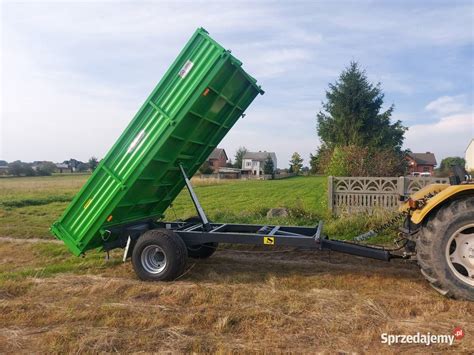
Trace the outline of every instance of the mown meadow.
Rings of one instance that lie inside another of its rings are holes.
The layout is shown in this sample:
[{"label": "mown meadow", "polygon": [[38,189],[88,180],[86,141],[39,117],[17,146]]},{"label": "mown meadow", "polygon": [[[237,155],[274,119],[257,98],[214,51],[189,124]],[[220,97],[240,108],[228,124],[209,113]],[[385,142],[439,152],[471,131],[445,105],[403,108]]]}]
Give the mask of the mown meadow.
[{"label": "mown meadow", "polygon": [[[120,250],[113,251],[109,261],[101,251],[91,251],[84,257],[73,257],[62,243],[52,238],[48,230],[50,224],[59,216],[88,177],[79,175],[0,179],[0,353],[199,352],[284,352],[288,350],[303,353],[326,352],[331,353],[446,352],[469,352],[473,347],[472,303],[444,298],[430,288],[415,263],[397,259],[389,263],[335,253],[277,248],[221,247],[211,258],[204,260],[189,259],[187,269],[183,276],[172,282],[147,283],[138,280],[129,262],[122,263]],[[380,224],[388,217],[384,214],[333,217],[326,209],[326,179],[322,177],[299,177],[281,181],[195,181],[196,191],[210,218],[217,222],[230,222],[315,225],[320,218],[326,220],[325,229],[331,237],[348,238]],[[417,333],[449,334],[460,325],[467,335],[452,346],[437,344],[429,348],[418,344],[387,345],[381,343],[381,334],[413,334]],[[166,213],[167,220],[188,218],[196,213],[185,189]],[[272,207],[286,207],[290,213],[287,218],[267,219],[266,213]],[[396,235],[392,232],[380,237],[377,242],[387,242]]]}]

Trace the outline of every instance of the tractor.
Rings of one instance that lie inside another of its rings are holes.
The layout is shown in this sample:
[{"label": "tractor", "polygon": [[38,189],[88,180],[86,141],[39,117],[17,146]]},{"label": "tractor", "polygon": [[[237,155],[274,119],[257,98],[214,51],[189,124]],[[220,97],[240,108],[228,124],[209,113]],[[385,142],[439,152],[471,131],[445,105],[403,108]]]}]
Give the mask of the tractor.
[{"label": "tractor", "polygon": [[422,274],[434,289],[443,295],[449,297],[474,301],[474,182],[462,167],[454,167],[450,179],[450,184],[431,184],[410,196],[400,207],[400,212],[406,216],[404,225],[401,229],[402,236],[408,240],[408,252],[415,256]]}]

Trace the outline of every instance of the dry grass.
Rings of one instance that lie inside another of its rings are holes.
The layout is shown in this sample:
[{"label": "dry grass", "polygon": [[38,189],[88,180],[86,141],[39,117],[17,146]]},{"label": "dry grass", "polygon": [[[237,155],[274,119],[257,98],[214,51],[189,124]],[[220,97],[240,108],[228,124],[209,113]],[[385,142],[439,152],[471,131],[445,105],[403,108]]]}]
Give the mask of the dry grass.
[{"label": "dry grass", "polygon": [[[290,251],[275,253],[243,253],[233,250],[218,251],[212,258],[202,261],[190,261],[190,270],[182,279],[169,283],[145,283],[137,280],[129,263],[104,261],[101,254],[93,253],[84,259],[70,257],[61,245],[4,241],[0,245],[0,353],[15,352],[31,353],[163,351],[196,352],[264,351],[325,352],[364,352],[379,353],[400,351],[409,353],[431,351],[469,352],[473,347],[473,303],[449,300],[437,295],[422,278],[416,265],[402,261],[386,263],[335,254]],[[467,336],[452,347],[439,344],[429,348],[423,345],[388,346],[380,343],[380,333],[412,334],[417,332],[450,333],[456,325],[463,327]]]}]

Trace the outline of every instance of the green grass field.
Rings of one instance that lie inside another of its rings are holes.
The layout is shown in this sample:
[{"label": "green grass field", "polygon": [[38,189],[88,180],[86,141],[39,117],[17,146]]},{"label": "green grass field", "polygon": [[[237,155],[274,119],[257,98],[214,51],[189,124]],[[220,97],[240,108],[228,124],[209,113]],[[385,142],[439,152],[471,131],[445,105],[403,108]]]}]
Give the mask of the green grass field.
[{"label": "green grass field", "polygon": [[[196,192],[209,218],[216,222],[243,223],[269,223],[266,215],[269,209],[276,207],[286,207],[289,211],[289,216],[285,218],[272,219],[271,224],[316,225],[321,218],[326,222],[325,231],[331,236],[344,239],[352,237],[382,223],[387,217],[387,213],[381,213],[370,216],[361,215],[336,218],[330,215],[327,208],[326,177],[298,177],[284,180],[262,181],[238,181],[230,180],[218,182],[196,182]],[[70,201],[87,179],[87,175],[67,175],[61,176],[22,178],[8,178],[0,179],[0,236],[20,238],[52,238],[48,228],[63,212]],[[183,219],[197,214],[185,188],[166,212],[166,220]]]},{"label": "green grass field", "polygon": [[[365,216],[367,215],[335,217],[331,216],[327,208],[326,177],[297,177],[284,180],[265,181],[259,180],[246,181],[228,180],[194,181],[195,189],[210,219],[216,222],[243,223],[268,223],[284,225],[307,225],[314,226],[321,219],[325,221],[325,230],[331,237],[345,239],[350,238],[371,228],[384,221],[386,216],[382,215]],[[53,240],[48,227],[58,218],[87,179],[88,175],[57,175],[48,177],[14,178],[0,179],[0,237]],[[72,258],[63,244],[41,243],[31,249],[36,262],[27,267],[23,265],[13,269],[7,265],[0,269],[0,280],[22,279],[40,274],[44,277],[64,272],[84,272],[90,269],[99,270],[107,266],[103,260],[103,253],[99,251],[89,251],[86,259]],[[166,212],[165,220],[185,219],[196,214],[187,190],[184,188],[173,204]],[[289,217],[268,219],[265,214],[273,207],[286,207],[289,213]],[[378,242],[387,242],[394,236],[393,232],[378,238]]]}]

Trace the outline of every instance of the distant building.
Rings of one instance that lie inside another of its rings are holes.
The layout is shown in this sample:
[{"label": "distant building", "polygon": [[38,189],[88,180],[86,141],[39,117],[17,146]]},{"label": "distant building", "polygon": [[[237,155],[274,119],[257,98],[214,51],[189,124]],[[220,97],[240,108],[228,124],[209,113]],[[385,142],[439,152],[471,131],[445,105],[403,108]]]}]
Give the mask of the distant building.
[{"label": "distant building", "polygon": [[66,172],[70,170],[69,165],[65,163],[56,163],[56,167],[58,172],[61,173]]},{"label": "distant building", "polygon": [[33,161],[33,163],[31,163],[31,166],[34,171],[37,171],[39,167],[45,163],[47,163],[47,161]]},{"label": "distant building", "polygon": [[218,173],[219,169],[225,167],[228,159],[227,155],[224,149],[219,148],[215,148],[211,154],[208,158],[208,162],[209,162],[211,168],[213,169],[214,173]]},{"label": "distant building", "polygon": [[417,175],[421,174],[425,175],[433,175],[434,168],[437,164],[437,162],[434,154],[430,152],[424,153],[409,153],[406,157],[408,164],[408,170],[409,174],[413,175]]},{"label": "distant building", "polygon": [[466,163],[465,168],[468,172],[473,171],[474,171],[474,138],[472,138],[465,151],[465,159]]},{"label": "distant building", "polygon": [[277,160],[275,152],[265,152],[259,152],[248,152],[243,156],[242,163],[242,172],[245,174],[259,176],[264,174],[264,168],[265,162],[268,158],[269,155],[273,161],[274,171],[277,169]]},{"label": "distant building", "polygon": [[236,168],[225,167],[221,167],[218,171],[218,178],[221,179],[237,179],[241,178],[241,170]]}]

